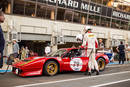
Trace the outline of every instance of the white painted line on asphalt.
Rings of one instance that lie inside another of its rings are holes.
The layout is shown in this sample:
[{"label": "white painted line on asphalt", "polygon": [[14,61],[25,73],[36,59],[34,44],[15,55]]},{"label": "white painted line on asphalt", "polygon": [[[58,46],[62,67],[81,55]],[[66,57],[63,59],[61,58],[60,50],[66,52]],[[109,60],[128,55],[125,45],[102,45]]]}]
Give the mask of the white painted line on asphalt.
[{"label": "white painted line on asphalt", "polygon": [[123,71],[125,72],[121,72],[115,73],[107,74],[95,76],[84,77],[78,78],[69,79],[63,80],[53,81],[49,82],[37,83],[25,85],[15,86],[16,87],[29,87],[33,86],[44,85],[56,83],[60,83],[64,82],[73,81],[85,79],[92,78],[100,77],[107,76],[118,75],[119,74],[130,73],[130,71]]},{"label": "white painted line on asphalt", "polygon": [[130,81],[130,79],[124,79],[126,80],[122,80],[114,82],[106,83],[98,85],[92,86],[89,87],[99,87],[106,86],[114,84],[123,82]]},{"label": "white painted line on asphalt", "polygon": [[130,66],[127,64],[123,64],[125,65],[109,65],[105,67],[119,67]]}]

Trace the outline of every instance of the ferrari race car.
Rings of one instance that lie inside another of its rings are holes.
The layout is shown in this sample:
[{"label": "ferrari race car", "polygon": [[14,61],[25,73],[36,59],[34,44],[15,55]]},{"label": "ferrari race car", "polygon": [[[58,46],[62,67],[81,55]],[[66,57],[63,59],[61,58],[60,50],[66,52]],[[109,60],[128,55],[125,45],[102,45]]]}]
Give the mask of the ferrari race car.
[{"label": "ferrari race car", "polygon": [[[26,60],[21,60],[21,61],[16,63],[12,65],[13,69],[12,70],[13,73],[23,77],[28,76],[42,75],[42,74],[51,76],[55,75],[59,72],[68,71],[83,71],[83,72],[87,70],[88,68],[88,63],[89,57],[88,57],[84,55],[86,51],[87,50],[83,50],[79,48],[63,48],[65,49],[60,49],[54,52],[53,52],[47,56],[45,57],[31,57],[24,59]],[[107,55],[101,53],[97,53],[96,55],[96,59],[98,63],[99,67],[99,70],[102,71],[104,70],[106,65],[109,63],[109,59]],[[90,54],[91,56],[91,53]]]}]

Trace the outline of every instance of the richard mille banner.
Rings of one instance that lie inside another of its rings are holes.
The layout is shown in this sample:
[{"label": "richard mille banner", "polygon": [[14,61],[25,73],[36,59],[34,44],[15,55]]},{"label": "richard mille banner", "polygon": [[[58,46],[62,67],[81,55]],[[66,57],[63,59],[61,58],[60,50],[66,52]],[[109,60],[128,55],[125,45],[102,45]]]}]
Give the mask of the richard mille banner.
[{"label": "richard mille banner", "polygon": [[[92,3],[89,4],[89,2],[87,2],[79,0],[38,0],[38,2],[45,3],[52,5],[55,5],[56,7],[56,2],[59,7],[64,7],[68,8],[82,11],[86,12],[90,11],[88,12],[98,14],[105,16],[107,16],[112,17],[110,16],[117,18],[123,19],[126,20],[130,20],[130,14],[127,13],[114,10],[111,9],[113,8],[110,8],[103,6]],[[31,0],[33,1],[35,0]]]}]

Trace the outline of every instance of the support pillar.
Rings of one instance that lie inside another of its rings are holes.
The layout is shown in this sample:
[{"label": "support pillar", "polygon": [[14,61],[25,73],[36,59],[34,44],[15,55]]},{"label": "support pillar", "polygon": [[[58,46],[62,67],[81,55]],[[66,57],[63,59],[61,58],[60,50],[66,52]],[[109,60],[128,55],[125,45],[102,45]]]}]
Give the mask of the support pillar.
[{"label": "support pillar", "polygon": [[11,5],[10,2],[5,10],[5,14],[6,13],[10,14],[11,12]]},{"label": "support pillar", "polygon": [[51,20],[54,20],[55,18],[55,10],[52,10],[51,13]]},{"label": "support pillar", "polygon": [[81,19],[81,24],[85,24],[85,17],[83,15]]},{"label": "support pillar", "polygon": [[106,48],[107,48],[111,47],[112,43],[111,45],[111,39],[110,32],[108,32],[108,39],[106,41]]}]

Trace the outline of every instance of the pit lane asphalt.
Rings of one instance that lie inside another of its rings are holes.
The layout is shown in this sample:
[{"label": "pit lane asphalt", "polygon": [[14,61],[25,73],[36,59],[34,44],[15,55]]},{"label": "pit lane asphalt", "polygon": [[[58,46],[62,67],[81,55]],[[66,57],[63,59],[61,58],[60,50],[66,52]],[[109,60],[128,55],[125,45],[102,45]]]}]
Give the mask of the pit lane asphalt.
[{"label": "pit lane asphalt", "polygon": [[[118,81],[128,79],[130,79],[130,64],[125,64],[123,65],[110,65],[106,67],[105,71],[102,72],[101,71],[99,76],[96,76],[94,72],[92,75],[93,76],[86,76],[85,77],[84,72],[67,72],[61,73],[55,76],[36,76],[23,78],[15,75],[12,73],[11,72],[4,75],[0,75],[0,87],[12,87],[19,86],[24,87],[22,86],[29,87],[60,87],[91,87],[96,87],[97,85],[109,83]],[[130,87],[130,81],[126,81],[124,82],[123,82],[112,84],[106,85],[101,87]]]}]

